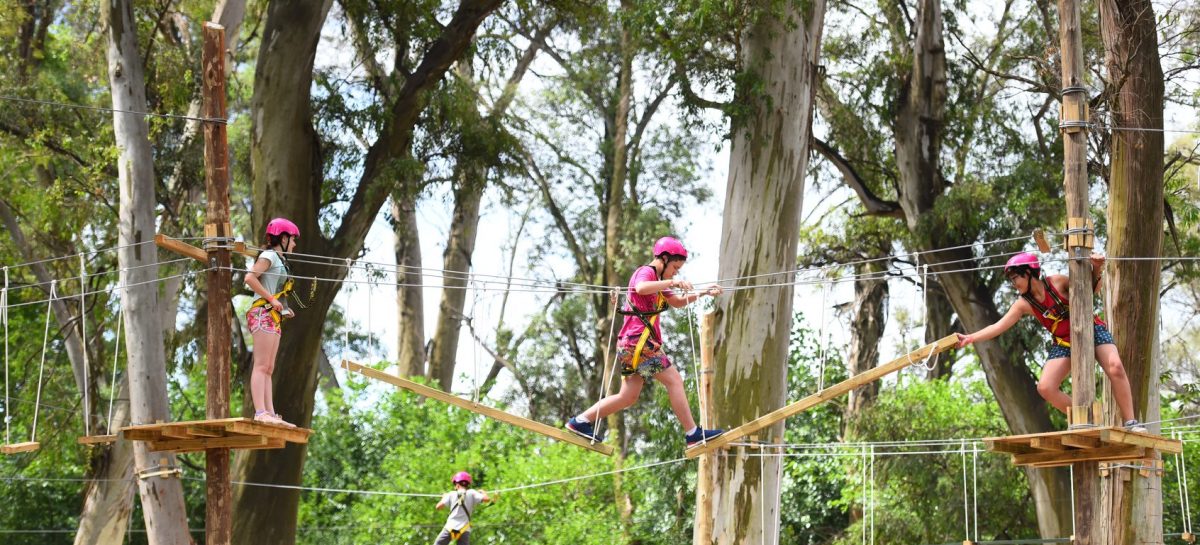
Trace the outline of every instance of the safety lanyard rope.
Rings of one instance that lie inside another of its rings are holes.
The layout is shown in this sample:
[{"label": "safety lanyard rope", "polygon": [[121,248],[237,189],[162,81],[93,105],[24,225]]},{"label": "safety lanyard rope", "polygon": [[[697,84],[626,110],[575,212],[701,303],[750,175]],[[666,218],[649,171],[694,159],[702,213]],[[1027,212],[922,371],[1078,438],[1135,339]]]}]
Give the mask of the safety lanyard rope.
[{"label": "safety lanyard rope", "polygon": [[40,400],[49,335],[50,325],[51,307],[56,296],[56,290],[57,280],[51,283],[49,298],[47,305],[45,320],[44,336],[41,359],[39,370],[34,409],[34,415],[31,430],[31,442],[35,441],[40,405]]},{"label": "safety lanyard rope", "polygon": [[120,358],[121,344],[123,328],[123,318],[125,311],[123,304],[118,311],[118,318],[116,326],[113,363],[110,381],[110,390],[108,411],[107,418],[107,433],[112,433],[113,427],[113,410],[114,402],[118,389],[116,380],[118,363]]},{"label": "safety lanyard rope", "polygon": [[9,281],[8,272],[9,268],[6,265],[3,269],[4,284],[2,289],[0,289],[0,322],[3,322],[4,334],[4,351],[5,395],[4,401],[5,405],[5,444],[10,444],[10,438],[11,408],[12,406],[9,389],[9,362],[8,339],[8,293]]},{"label": "safety lanyard rope", "polygon": [[85,297],[87,292],[86,257],[82,252],[79,256],[80,274],[79,312],[80,334],[80,345],[82,349],[83,367],[83,405],[85,436],[90,435],[90,425],[91,415],[90,411],[89,362],[86,328],[86,301]]},{"label": "safety lanyard rope", "polygon": [[[616,287],[612,289],[610,297],[610,305],[612,309],[609,320],[610,324],[609,338],[605,346],[612,351],[613,356],[608,375],[604,376],[603,369],[601,373],[602,386],[599,388],[600,398],[597,403],[609,395],[612,379],[616,372],[618,359],[618,350],[616,350],[614,341],[616,317],[619,305],[619,291]],[[602,425],[598,408],[594,415],[583,415],[592,420],[594,430],[589,442],[595,444]]]}]

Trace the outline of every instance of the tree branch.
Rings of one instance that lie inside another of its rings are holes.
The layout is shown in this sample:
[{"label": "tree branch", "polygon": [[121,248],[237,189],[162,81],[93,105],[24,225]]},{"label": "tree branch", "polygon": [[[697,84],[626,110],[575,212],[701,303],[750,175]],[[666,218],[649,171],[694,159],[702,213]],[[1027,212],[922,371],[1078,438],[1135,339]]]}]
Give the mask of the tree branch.
[{"label": "tree branch", "polygon": [[856,192],[860,201],[866,209],[868,215],[904,219],[904,212],[898,202],[881,199],[870,190],[863,179],[848,160],[843,157],[831,146],[821,139],[813,138],[813,148],[834,165],[839,171],[845,184]]}]

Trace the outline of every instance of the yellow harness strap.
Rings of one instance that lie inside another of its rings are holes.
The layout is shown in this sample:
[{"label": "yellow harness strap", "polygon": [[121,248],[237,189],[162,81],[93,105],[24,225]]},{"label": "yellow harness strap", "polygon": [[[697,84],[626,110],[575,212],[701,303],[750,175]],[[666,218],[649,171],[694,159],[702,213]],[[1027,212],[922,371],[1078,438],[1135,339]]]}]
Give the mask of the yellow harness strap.
[{"label": "yellow harness strap", "polygon": [[[640,362],[642,351],[651,333],[651,328],[644,328],[635,349],[631,364],[632,369],[636,372],[638,366]],[[660,291],[655,304],[657,310],[662,310],[665,302],[665,298]],[[656,314],[649,319],[651,327],[657,324],[660,314]]]},{"label": "yellow harness strap", "polygon": [[[293,291],[293,280],[289,279],[285,281],[282,291],[273,295],[275,299],[280,300]],[[272,308],[270,311],[270,315],[277,325],[282,323],[282,317],[280,313]],[[265,306],[269,306],[267,300],[262,298],[258,298],[251,305],[251,309]]]},{"label": "yellow harness strap", "polygon": [[461,536],[469,531],[472,524],[468,521],[466,525],[459,529],[458,530],[448,529],[449,534],[451,539],[457,541]]}]

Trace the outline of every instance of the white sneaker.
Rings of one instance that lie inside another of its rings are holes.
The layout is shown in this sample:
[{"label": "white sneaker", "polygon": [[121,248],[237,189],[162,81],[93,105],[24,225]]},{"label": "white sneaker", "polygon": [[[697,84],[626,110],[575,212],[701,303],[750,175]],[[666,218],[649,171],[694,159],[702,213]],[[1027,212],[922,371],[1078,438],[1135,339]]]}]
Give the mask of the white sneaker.
[{"label": "white sneaker", "polygon": [[1139,433],[1148,433],[1148,429],[1144,426],[1136,419],[1132,419],[1127,421],[1122,425],[1129,431]]}]

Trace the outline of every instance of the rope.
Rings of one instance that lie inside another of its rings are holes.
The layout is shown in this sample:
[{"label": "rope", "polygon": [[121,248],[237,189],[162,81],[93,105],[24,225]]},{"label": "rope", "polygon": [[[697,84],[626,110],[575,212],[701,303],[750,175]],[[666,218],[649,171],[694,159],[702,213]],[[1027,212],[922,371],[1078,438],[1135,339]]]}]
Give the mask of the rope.
[{"label": "rope", "polygon": [[829,290],[829,286],[822,286],[821,311],[819,341],[818,350],[820,351],[818,381],[818,391],[824,390],[824,378],[827,355],[826,320],[827,295]]},{"label": "rope", "polygon": [[[33,420],[31,428],[31,442],[36,441],[36,433],[40,404],[40,400],[46,355],[49,336],[51,309],[52,302],[48,302],[46,312],[44,337],[37,385]],[[51,284],[50,295],[52,301],[56,295],[56,284]]]},{"label": "rope", "polygon": [[80,305],[79,309],[80,339],[83,355],[83,391],[84,405],[83,409],[85,436],[90,436],[90,400],[89,361],[86,331],[86,304],[85,293],[87,289],[86,280],[86,258],[81,253],[79,257],[80,271]]},{"label": "rope", "polygon": [[10,444],[11,404],[11,400],[9,388],[9,357],[8,342],[9,338],[8,321],[8,296],[9,278],[8,273],[9,267],[3,266],[4,285],[0,291],[0,322],[3,322],[4,334],[4,364],[5,386],[5,444]]},{"label": "rope", "polygon": [[760,522],[761,526],[760,537],[760,541],[761,545],[766,545],[766,534],[767,530],[766,521],[766,513],[767,507],[765,490],[766,486],[765,465],[766,457],[760,457],[760,481],[759,485],[760,499]]},{"label": "rope", "polygon": [[1076,535],[1076,518],[1075,507],[1076,503],[1075,500],[1074,485],[1075,481],[1073,469],[1074,464],[1068,465],[1069,471],[1069,477],[1071,481],[1070,492],[1070,499],[1072,532],[1072,536]]},{"label": "rope", "polygon": [[862,544],[867,545],[867,537],[868,525],[867,521],[869,505],[868,504],[868,483],[867,448],[864,444],[861,448],[862,480],[863,499],[862,502],[863,507],[862,530]]},{"label": "rope", "polygon": [[[615,375],[618,358],[618,351],[615,346],[614,342],[616,317],[619,304],[619,289],[613,288],[610,293],[610,304],[612,308],[610,316],[610,328],[609,337],[606,346],[611,347],[613,352],[612,363],[607,377],[602,376],[602,384],[600,390],[601,396],[597,403],[609,396],[613,376]],[[602,425],[602,420],[597,409],[594,417],[588,417],[593,419],[594,429],[593,434],[590,440],[590,444],[596,444],[596,437],[600,435],[599,431]]]},{"label": "rope", "polygon": [[[707,429],[709,424],[707,421],[706,411],[706,407],[701,386],[702,378],[705,371],[702,367],[702,363],[697,359],[695,322],[695,317],[690,308],[687,310],[689,331],[688,337],[692,356],[692,367],[696,377],[695,383],[699,408],[699,421],[701,430]],[[703,433],[701,433],[702,443],[706,441]]]},{"label": "rope", "polygon": [[870,539],[871,545],[875,544],[875,514],[877,509],[876,502],[875,477],[876,454],[874,446],[870,446],[870,476],[869,474],[871,510],[870,511]]},{"label": "rope", "polygon": [[967,474],[966,451],[966,443],[965,440],[961,443],[960,449],[962,473],[964,518],[964,541],[970,541],[970,511],[968,501],[968,487]]},{"label": "rope", "polygon": [[[101,271],[90,273],[84,276],[70,276],[56,279],[61,283],[78,281],[82,282],[89,278],[103,277],[139,269],[153,267],[160,267],[175,264],[182,262],[192,262],[193,258],[188,257],[169,260],[146,264]],[[14,287],[13,290],[30,289],[44,286],[48,286],[51,280],[29,283]],[[88,295],[99,293],[101,290],[87,292]],[[83,255],[87,254],[75,254],[71,257]]]},{"label": "rope", "polygon": [[[126,284],[119,289],[123,290],[138,286],[149,284],[155,284],[178,278],[189,277],[199,273],[203,273],[214,270],[222,270],[225,268],[212,267],[189,271],[182,273],[130,284]],[[16,308],[34,305],[38,305],[52,300],[50,299],[38,299],[34,300],[11,305],[7,308]],[[93,295],[106,292],[109,289],[97,289],[95,290],[87,291],[85,295]],[[64,280],[73,280],[73,277]],[[52,280],[52,282],[58,282],[58,280]]]},{"label": "rope", "polygon": [[978,511],[978,444],[973,442],[972,445],[972,464],[973,484],[972,488],[973,492],[973,517],[974,523],[973,542],[979,542],[978,521],[979,520]]},{"label": "rope", "polygon": [[[1189,533],[1193,533],[1190,506],[1190,496],[1188,488],[1188,484],[1186,468],[1186,456],[1182,452],[1176,454],[1177,460],[1176,468],[1180,486],[1181,508],[1183,512],[1184,532]],[[1175,433],[1176,439],[1182,439],[1182,433]]]},{"label": "rope", "polygon": [[229,123],[227,119],[219,118],[199,117],[177,114],[163,114],[151,112],[102,107],[35,99],[31,99],[6,95],[0,95],[0,100],[22,103],[68,108],[115,113],[121,113],[163,118],[218,123],[224,124]]},{"label": "rope", "polygon": [[121,342],[121,338],[123,330],[123,318],[125,311],[123,304],[118,311],[118,319],[116,327],[112,373],[110,381],[110,389],[109,404],[107,420],[107,430],[110,434],[113,429],[113,423],[112,418],[114,401],[117,391],[117,385],[116,378],[118,362],[120,357]]}]

